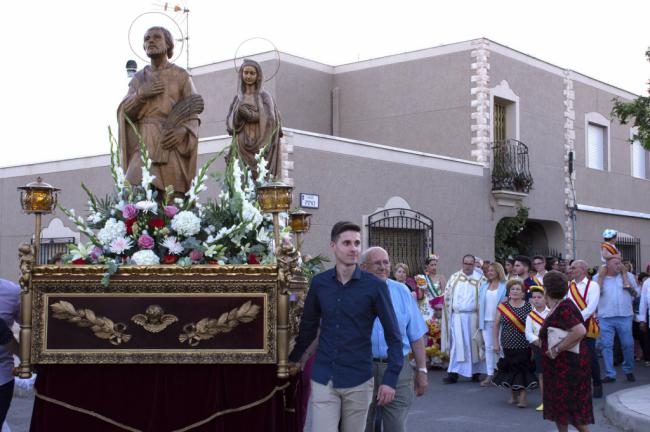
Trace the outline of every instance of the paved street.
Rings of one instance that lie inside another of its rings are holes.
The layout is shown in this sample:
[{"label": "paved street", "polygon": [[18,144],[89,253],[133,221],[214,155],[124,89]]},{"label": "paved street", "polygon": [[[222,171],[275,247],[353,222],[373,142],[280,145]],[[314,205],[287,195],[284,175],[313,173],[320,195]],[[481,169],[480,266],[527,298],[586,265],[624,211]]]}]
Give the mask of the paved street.
[{"label": "paved street", "polygon": [[[477,383],[461,382],[451,385],[444,385],[440,382],[446,374],[441,371],[432,371],[429,375],[429,389],[426,395],[415,400],[407,420],[407,430],[421,432],[435,431],[456,432],[478,430],[482,432],[502,432],[506,430],[524,430],[528,432],[555,431],[554,423],[543,420],[542,414],[533,409],[540,403],[540,393],[537,389],[530,394],[528,408],[522,409],[506,404],[509,394],[505,389],[493,387],[489,388],[481,388]],[[635,372],[637,379],[637,383],[628,383],[620,373],[617,382],[612,384],[604,384],[605,395],[636,385],[650,384],[650,368],[643,367],[643,363],[637,363]],[[610,425],[603,416],[604,398],[594,400],[596,424],[589,429],[593,432],[619,431],[619,429]]]},{"label": "paved street", "polygon": [[[478,430],[482,432],[502,432],[506,430],[525,430],[529,432],[555,431],[554,425],[542,419],[542,414],[533,410],[540,402],[539,390],[532,392],[529,398],[529,408],[521,409],[507,404],[508,392],[500,388],[481,388],[475,383],[461,381],[453,385],[444,385],[440,382],[445,375],[441,370],[432,370],[429,375],[429,389],[426,395],[415,400],[407,420],[407,431],[426,432],[430,431],[463,432]],[[7,421],[12,432],[28,432],[33,396],[18,396],[14,397]],[[637,364],[635,372],[637,379],[636,383],[628,383],[620,373],[616,383],[604,385],[605,395],[634,386],[650,384],[650,368],[642,366],[642,362]],[[595,400],[596,425],[591,427],[591,432],[612,432],[620,430],[608,424],[602,413],[605,399]]]}]

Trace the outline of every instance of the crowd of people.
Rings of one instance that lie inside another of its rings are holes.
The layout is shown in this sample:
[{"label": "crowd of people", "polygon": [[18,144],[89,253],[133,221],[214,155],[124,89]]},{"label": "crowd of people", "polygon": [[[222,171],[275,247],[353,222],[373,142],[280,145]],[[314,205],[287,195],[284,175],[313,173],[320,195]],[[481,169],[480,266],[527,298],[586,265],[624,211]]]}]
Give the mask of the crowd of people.
[{"label": "crowd of people", "polygon": [[[617,381],[615,364],[619,363],[626,380],[634,383],[635,342],[646,366],[650,366],[650,336],[647,323],[650,306],[650,269],[635,276],[629,263],[624,263],[616,244],[616,231],[607,229],[603,234],[600,264],[592,268],[582,259],[566,261],[555,258],[517,256],[502,263],[483,260],[471,254],[462,257],[461,268],[447,279],[438,270],[438,255],[427,257],[422,274],[412,274],[405,263],[392,264],[388,252],[377,246],[361,252],[361,227],[349,222],[338,222],[331,231],[331,247],[335,260],[335,267],[314,277],[307,297],[299,335],[289,360],[302,369],[311,357],[311,406],[313,431],[373,431],[383,421],[383,431],[403,431],[411,400],[427,391],[427,370],[432,367],[446,368],[447,374],[442,383],[451,385],[465,377],[484,387],[496,385],[510,390],[509,403],[524,409],[527,405],[527,391],[540,386],[543,403],[536,408],[561,431],[567,431],[569,424],[584,432],[594,421],[592,398],[603,397],[603,384]],[[599,356],[604,366],[604,375],[601,379]]]}]

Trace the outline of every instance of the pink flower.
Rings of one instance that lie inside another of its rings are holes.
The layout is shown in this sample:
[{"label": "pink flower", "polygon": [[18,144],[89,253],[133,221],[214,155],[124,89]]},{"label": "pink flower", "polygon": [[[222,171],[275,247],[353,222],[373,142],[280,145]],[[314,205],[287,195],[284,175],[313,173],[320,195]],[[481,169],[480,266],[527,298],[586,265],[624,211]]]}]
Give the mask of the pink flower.
[{"label": "pink flower", "polygon": [[150,236],[148,234],[144,233],[139,237],[138,242],[139,247],[143,249],[151,249],[153,248],[155,243],[154,239]]},{"label": "pink flower", "polygon": [[138,210],[135,205],[131,204],[126,204],[122,209],[122,214],[125,219],[128,220],[134,219],[137,215],[138,214]]},{"label": "pink flower", "polygon": [[190,257],[193,262],[200,262],[203,257],[203,253],[199,250],[198,250],[195,249],[190,252]]},{"label": "pink flower", "polygon": [[90,255],[91,259],[95,260],[100,256],[103,254],[103,250],[100,248],[96,246],[91,250]]},{"label": "pink flower", "polygon": [[171,206],[167,205],[169,206],[164,206],[164,213],[168,218],[172,218],[177,214],[179,210],[175,206]]}]

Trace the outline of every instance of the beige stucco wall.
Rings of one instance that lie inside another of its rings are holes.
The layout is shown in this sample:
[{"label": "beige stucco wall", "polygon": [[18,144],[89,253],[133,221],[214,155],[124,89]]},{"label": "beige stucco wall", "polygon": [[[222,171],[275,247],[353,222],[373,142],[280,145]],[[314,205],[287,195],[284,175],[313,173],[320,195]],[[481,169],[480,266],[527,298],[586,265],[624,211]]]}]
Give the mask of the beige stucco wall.
[{"label": "beige stucco wall", "polygon": [[470,51],[443,55],[337,74],[333,84],[340,89],[341,136],[389,145],[397,143],[400,147],[466,159],[470,159]]}]

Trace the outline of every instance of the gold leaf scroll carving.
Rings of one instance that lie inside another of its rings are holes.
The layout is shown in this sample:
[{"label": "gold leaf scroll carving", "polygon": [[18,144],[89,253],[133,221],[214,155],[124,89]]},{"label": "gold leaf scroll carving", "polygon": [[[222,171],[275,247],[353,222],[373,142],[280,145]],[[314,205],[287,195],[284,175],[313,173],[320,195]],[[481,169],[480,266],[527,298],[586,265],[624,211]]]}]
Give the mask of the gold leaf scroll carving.
[{"label": "gold leaf scroll carving", "polygon": [[221,333],[227,333],[231,331],[241,323],[250,323],[257,317],[260,307],[254,304],[249,300],[238,308],[235,308],[228,312],[223,313],[218,319],[206,318],[201,319],[198,323],[192,323],[186,324],[183,328],[184,333],[179,336],[179,340],[182,344],[186,342],[191,346],[197,346],[201,340],[208,340]]},{"label": "gold leaf scroll carving", "polygon": [[119,345],[127,342],[131,339],[131,335],[123,333],[127,327],[124,323],[115,323],[110,319],[105,317],[97,316],[92,310],[84,308],[77,309],[70,303],[66,301],[60,301],[51,305],[52,312],[54,312],[52,316],[57,319],[66,320],[71,323],[73,323],[80,327],[90,328],[96,337],[107,340],[114,345]]}]

